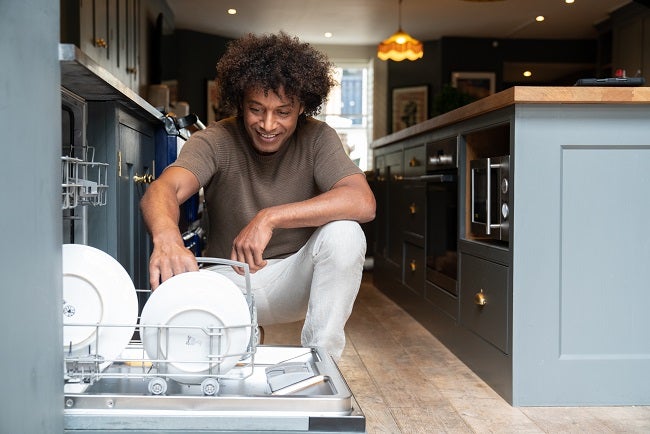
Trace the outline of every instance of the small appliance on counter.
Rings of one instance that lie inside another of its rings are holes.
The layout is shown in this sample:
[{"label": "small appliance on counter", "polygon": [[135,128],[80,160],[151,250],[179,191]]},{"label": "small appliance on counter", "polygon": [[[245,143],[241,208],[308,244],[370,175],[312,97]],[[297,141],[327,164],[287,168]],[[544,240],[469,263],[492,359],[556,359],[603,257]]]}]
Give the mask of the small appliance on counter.
[{"label": "small appliance on counter", "polygon": [[471,229],[474,236],[478,238],[508,242],[510,237],[509,224],[511,202],[510,197],[511,188],[509,175],[510,169],[510,155],[490,157],[470,161],[471,179]]}]

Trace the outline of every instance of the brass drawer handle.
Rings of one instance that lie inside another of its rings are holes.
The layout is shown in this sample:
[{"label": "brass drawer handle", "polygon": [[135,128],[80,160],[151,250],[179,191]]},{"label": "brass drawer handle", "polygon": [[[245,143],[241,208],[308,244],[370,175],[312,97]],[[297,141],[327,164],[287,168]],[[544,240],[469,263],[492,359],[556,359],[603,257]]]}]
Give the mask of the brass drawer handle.
[{"label": "brass drawer handle", "polygon": [[416,260],[414,259],[412,259],[409,264],[410,270],[411,272],[415,272],[417,268],[416,264]]},{"label": "brass drawer handle", "polygon": [[95,41],[95,46],[101,48],[105,48],[107,47],[107,43],[105,39],[103,38],[97,38]]},{"label": "brass drawer handle", "polygon": [[133,178],[133,181],[136,183],[150,184],[154,180],[154,176],[151,174],[145,174],[141,176],[140,176],[136,174]]},{"label": "brass drawer handle", "polygon": [[409,212],[411,215],[415,215],[417,211],[417,208],[415,203],[411,203],[409,206]]},{"label": "brass drawer handle", "polygon": [[481,288],[479,292],[475,294],[474,299],[474,303],[478,306],[485,306],[487,303],[487,299],[482,289]]}]

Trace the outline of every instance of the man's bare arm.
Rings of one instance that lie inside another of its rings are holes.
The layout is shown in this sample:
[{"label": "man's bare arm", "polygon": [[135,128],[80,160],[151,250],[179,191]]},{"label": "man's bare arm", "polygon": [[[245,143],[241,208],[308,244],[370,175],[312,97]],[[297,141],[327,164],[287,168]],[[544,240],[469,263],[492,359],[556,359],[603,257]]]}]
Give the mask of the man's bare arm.
[{"label": "man's bare arm", "polygon": [[150,260],[149,269],[151,289],[155,289],[161,283],[174,275],[189,271],[196,271],[198,267],[195,257],[184,245],[178,226],[180,213],[179,206],[199,190],[200,186],[194,174],[185,169],[177,167],[168,167],[159,178],[149,185],[145,194],[141,201],[140,206],[145,223],[152,237],[154,248]]},{"label": "man's bare arm", "polygon": [[274,229],[281,228],[318,227],[335,220],[353,220],[364,223],[374,219],[376,206],[374,196],[363,174],[356,174],[345,177],[338,182],[328,191],[308,200],[271,207],[261,210],[238,235],[234,241],[230,259],[248,263],[252,273],[267,265],[262,258],[262,254],[270,239]]}]

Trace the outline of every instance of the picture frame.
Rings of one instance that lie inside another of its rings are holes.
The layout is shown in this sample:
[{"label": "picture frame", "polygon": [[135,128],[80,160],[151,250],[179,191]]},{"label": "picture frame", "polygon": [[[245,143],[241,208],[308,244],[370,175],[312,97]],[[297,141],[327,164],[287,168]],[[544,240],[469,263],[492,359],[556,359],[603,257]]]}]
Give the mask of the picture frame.
[{"label": "picture frame", "polygon": [[206,116],[207,124],[217,120],[217,113],[219,113],[219,100],[218,91],[215,80],[207,80],[206,89]]},{"label": "picture frame", "polygon": [[216,82],[215,80],[207,80],[206,85],[206,119],[208,124],[214,121],[217,121],[234,115],[233,111],[226,110],[225,106],[221,102],[219,98],[219,93]]},{"label": "picture frame", "polygon": [[460,91],[469,95],[477,99],[480,99],[495,93],[495,86],[496,76],[494,72],[452,72],[451,77],[451,81],[452,87],[456,88]]},{"label": "picture frame", "polygon": [[414,86],[394,88],[392,92],[392,132],[396,132],[403,129],[424,121],[428,118],[428,85]]}]

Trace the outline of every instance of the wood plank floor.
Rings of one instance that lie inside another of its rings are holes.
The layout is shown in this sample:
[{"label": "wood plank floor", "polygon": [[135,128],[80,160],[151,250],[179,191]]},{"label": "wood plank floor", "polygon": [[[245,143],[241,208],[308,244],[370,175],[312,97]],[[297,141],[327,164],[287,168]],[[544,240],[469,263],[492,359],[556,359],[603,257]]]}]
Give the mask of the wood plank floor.
[{"label": "wood plank floor", "polygon": [[[529,407],[513,408],[460,361],[432,335],[404,311],[373,286],[370,275],[366,273],[354,309],[346,328],[347,344],[339,366],[366,417],[368,434],[385,433],[650,433],[650,406],[619,407]],[[265,327],[265,344],[300,345],[301,322]]]}]

